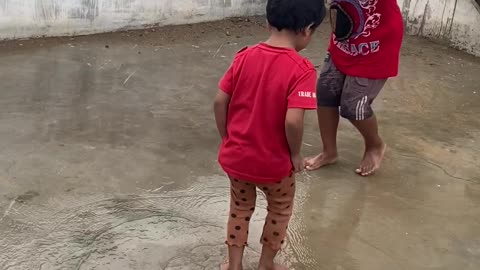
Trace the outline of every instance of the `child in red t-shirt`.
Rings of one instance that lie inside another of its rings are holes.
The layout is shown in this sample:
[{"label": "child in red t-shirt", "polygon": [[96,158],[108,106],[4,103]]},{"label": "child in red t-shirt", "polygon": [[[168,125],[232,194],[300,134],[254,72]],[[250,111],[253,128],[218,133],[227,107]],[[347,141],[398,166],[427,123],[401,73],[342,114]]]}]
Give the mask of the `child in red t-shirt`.
[{"label": "child in red t-shirt", "polygon": [[337,147],[336,138],[340,115],[348,120],[354,125],[364,138],[365,148],[363,159],[355,171],[362,176],[369,176],[379,169],[386,150],[386,145],[379,135],[377,121],[371,105],[385,84],[388,78],[398,75],[400,50],[403,37],[403,24],[402,15],[396,0],[333,0],[331,10],[333,31],[328,54],[317,85],[318,113],[318,121],[320,128],[323,145],[323,152],[315,157],[306,159],[305,164],[307,170],[315,170],[327,165],[337,162]]},{"label": "child in red t-shirt", "polygon": [[268,212],[261,241],[263,245],[262,253],[258,269],[265,270],[286,269],[274,263],[274,258],[284,242],[293,206],[295,191],[295,173],[303,169],[303,161],[300,157],[303,132],[304,110],[316,109],[316,84],[317,74],[313,65],[297,53],[307,47],[315,30],[321,23],[325,15],[325,7],[322,0],[269,0],[267,4],[267,18],[271,35],[266,42],[238,51],[231,66],[219,83],[220,88],[214,102],[214,109],[217,126],[222,140],[219,156],[219,162],[229,177],[231,185],[231,199],[226,242],[229,253],[229,262],[223,265],[221,269],[237,270],[242,268],[243,249],[247,244],[249,224],[250,219],[255,209],[255,202],[258,188],[265,194],[268,202]]}]

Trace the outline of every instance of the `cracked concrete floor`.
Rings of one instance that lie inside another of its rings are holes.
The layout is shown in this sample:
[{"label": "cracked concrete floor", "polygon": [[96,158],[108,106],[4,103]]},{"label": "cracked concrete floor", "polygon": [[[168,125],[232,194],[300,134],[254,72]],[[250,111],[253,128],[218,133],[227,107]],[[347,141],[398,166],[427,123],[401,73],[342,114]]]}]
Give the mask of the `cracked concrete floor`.
[{"label": "cracked concrete floor", "polygon": [[[10,42],[0,45],[0,269],[215,269],[225,254],[223,240],[227,209],[227,180],[215,162],[218,141],[210,108],[217,82],[238,49],[261,40],[267,35],[259,20],[254,18],[247,21],[238,19],[190,26],[180,26],[84,37]],[[363,270],[476,270],[480,268],[480,59],[420,39],[408,37],[402,53],[401,76],[390,81],[376,103],[381,129],[389,148],[383,168],[377,175],[367,179],[357,177],[353,172],[362,155],[361,139],[351,126],[342,121],[339,135],[340,161],[337,165],[299,177],[298,201],[288,243],[279,259],[294,269]],[[265,205],[263,199],[252,223],[252,237],[246,260],[247,269],[253,269],[260,248],[258,242]],[[319,136],[314,113],[307,116],[304,153],[310,155],[319,151]],[[305,54],[317,65],[321,65],[327,44],[327,29],[325,25]]]}]

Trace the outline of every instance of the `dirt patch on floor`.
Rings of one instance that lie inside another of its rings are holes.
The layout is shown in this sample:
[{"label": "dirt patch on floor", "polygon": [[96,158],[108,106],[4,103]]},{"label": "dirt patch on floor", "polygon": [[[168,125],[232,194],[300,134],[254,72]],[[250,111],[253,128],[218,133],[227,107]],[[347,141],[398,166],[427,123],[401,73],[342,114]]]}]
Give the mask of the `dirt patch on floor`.
[{"label": "dirt patch on floor", "polygon": [[193,24],[168,26],[146,25],[144,29],[136,30],[129,30],[83,36],[69,37],[57,37],[41,38],[25,40],[13,40],[0,42],[1,54],[8,53],[14,50],[25,50],[42,47],[46,48],[61,44],[68,44],[73,47],[81,43],[100,42],[105,43],[102,48],[109,49],[117,42],[137,44],[140,45],[163,46],[173,44],[194,43],[200,40],[211,39],[217,39],[233,40],[248,36],[253,36],[265,30],[266,28],[264,17],[258,16],[256,17],[242,17],[230,18],[218,21]]}]

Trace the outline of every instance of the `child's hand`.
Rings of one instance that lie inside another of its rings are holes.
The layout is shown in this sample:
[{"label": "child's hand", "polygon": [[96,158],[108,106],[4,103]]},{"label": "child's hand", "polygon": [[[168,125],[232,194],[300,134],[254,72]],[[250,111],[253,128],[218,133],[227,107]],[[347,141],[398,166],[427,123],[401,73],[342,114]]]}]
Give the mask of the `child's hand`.
[{"label": "child's hand", "polygon": [[294,168],[294,173],[298,173],[302,171],[303,171],[304,167],[304,163],[302,157],[299,155],[292,155],[291,158],[292,164]]}]

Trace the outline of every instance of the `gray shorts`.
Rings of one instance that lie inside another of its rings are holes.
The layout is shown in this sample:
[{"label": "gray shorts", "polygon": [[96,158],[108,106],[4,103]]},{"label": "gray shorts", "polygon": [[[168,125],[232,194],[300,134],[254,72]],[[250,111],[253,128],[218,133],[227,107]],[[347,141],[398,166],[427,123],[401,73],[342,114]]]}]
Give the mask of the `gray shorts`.
[{"label": "gray shorts", "polygon": [[372,103],[386,83],[387,79],[371,79],[360,77],[349,76],[344,74],[338,70],[328,54],[319,78],[317,86],[317,102],[319,107],[340,107],[341,116],[350,120],[364,120],[373,116]]}]

